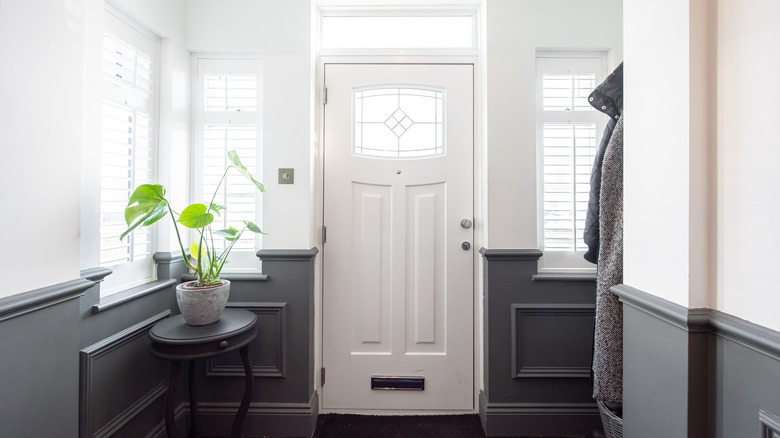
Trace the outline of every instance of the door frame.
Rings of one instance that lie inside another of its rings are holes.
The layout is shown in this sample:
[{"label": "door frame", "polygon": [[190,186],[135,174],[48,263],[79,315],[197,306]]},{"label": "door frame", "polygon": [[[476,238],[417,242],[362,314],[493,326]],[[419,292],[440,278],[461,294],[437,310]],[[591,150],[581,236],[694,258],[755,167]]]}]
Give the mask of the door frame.
[{"label": "door frame", "polygon": [[[483,75],[479,56],[472,54],[457,56],[436,56],[432,55],[416,56],[380,56],[358,54],[354,55],[322,55],[318,57],[313,87],[315,91],[314,107],[315,135],[313,170],[314,198],[312,204],[314,217],[312,235],[317,237],[317,247],[320,251],[321,256],[315,268],[315,291],[314,342],[315,350],[313,383],[315,391],[318,395],[321,387],[321,371],[323,364],[323,293],[324,251],[322,239],[324,216],[324,116],[323,91],[325,68],[326,64],[471,64],[474,69],[473,150],[474,236],[474,246],[472,268],[474,273],[472,286],[473,294],[473,409],[466,411],[426,411],[426,414],[450,414],[477,413],[479,409],[479,394],[483,385],[483,361],[482,274],[481,256],[478,249],[487,246],[486,211],[485,204],[487,185],[486,171],[484,114]],[[322,399],[318,397],[319,413],[353,413],[345,411],[322,408]],[[393,411],[385,412],[371,412],[378,415],[394,415],[415,414],[414,411],[403,412]]]}]

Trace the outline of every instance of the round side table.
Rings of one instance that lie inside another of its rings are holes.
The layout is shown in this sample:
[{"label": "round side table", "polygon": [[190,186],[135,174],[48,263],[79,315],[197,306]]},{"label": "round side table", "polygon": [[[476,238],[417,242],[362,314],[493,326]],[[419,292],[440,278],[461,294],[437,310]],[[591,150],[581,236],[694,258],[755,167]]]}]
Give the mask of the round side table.
[{"label": "round side table", "polygon": [[243,397],[232,427],[231,438],[240,438],[242,426],[248,410],[252,394],[253,375],[249,355],[248,346],[257,335],[256,330],[257,316],[250,311],[239,309],[225,309],[221,317],[217,322],[203,326],[190,326],[184,322],[183,316],[177,315],[159,322],[149,332],[151,342],[150,351],[153,356],[171,362],[166,398],[165,413],[166,431],[169,438],[178,437],[174,416],[174,401],[180,378],[182,362],[189,361],[189,390],[191,421],[189,436],[194,438],[199,436],[196,400],[196,386],[194,376],[194,368],[195,360],[217,356],[236,350],[240,351],[245,373],[245,385]]}]

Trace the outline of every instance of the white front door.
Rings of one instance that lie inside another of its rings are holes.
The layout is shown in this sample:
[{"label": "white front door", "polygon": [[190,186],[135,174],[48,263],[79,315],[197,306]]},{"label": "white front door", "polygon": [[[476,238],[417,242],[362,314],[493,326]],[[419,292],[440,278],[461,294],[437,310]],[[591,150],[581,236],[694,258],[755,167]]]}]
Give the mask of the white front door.
[{"label": "white front door", "polygon": [[473,352],[473,172],[473,65],[428,65],[400,64],[328,64],[325,68],[326,104],[324,114],[324,222],[327,240],[323,247],[323,363],[326,375],[322,391],[324,409],[336,411],[412,411],[472,410],[474,397]]}]

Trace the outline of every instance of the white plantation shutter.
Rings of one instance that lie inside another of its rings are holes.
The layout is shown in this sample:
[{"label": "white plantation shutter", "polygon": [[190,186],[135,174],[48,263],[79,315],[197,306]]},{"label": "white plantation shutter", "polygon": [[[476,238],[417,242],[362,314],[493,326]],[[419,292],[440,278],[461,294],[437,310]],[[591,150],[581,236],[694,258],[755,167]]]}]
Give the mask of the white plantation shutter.
[{"label": "white plantation shutter", "polygon": [[543,127],[543,157],[544,165],[543,188],[544,210],[544,250],[586,250],[582,237],[589,194],[589,180],[596,149],[595,124],[591,123],[577,124],[545,123]]},{"label": "white plantation shutter", "polygon": [[132,192],[138,185],[152,182],[155,165],[155,121],[156,89],[154,83],[158,41],[110,11],[106,11],[106,27],[103,38],[103,99],[101,115],[100,264],[119,271],[133,272],[128,276],[140,281],[147,280],[153,276],[151,258],[153,250],[153,231],[141,227],[120,242],[119,236],[127,228],[124,216],[124,209]]},{"label": "white plantation shutter", "polygon": [[[140,99],[148,98],[152,92],[152,63],[151,54],[142,51],[108,31],[104,33],[103,48],[103,65],[104,81],[119,87],[118,91],[121,95],[125,93],[132,94],[138,94]],[[113,95],[111,99],[117,99]],[[109,94],[112,89],[108,89]]]},{"label": "white plantation shutter", "polygon": [[241,111],[248,111],[252,112],[257,111],[257,93],[258,79],[256,74],[216,74],[214,75],[205,75],[203,80],[204,84],[204,111],[226,112]]},{"label": "white plantation shutter", "polygon": [[[198,83],[195,106],[196,144],[196,168],[202,171],[196,173],[196,184],[194,200],[209,203],[226,168],[228,151],[235,150],[242,162],[256,179],[262,181],[261,160],[260,61],[255,59],[197,59]],[[261,226],[261,200],[255,185],[233,169],[221,186],[214,200],[216,204],[224,205],[228,210],[216,215],[212,230],[233,227],[240,230],[244,227],[244,221],[251,221]],[[248,230],[233,248],[226,270],[258,269],[258,262],[255,254],[261,244],[261,238]],[[220,237],[213,244],[220,251],[227,242]]]},{"label": "white plantation shutter", "polygon": [[599,57],[559,57],[539,56],[537,60],[537,135],[539,146],[539,186],[540,210],[539,225],[540,245],[545,253],[539,267],[543,271],[579,271],[592,269],[593,265],[584,261],[582,255],[587,248],[582,239],[590,189],[590,176],[600,137],[606,116],[594,110],[587,100],[588,96],[603,79],[604,61]]},{"label": "white plantation shutter", "polygon": [[587,98],[596,86],[595,79],[595,73],[590,74],[543,74],[543,111],[593,111],[592,106],[588,103]]},{"label": "white plantation shutter", "polygon": [[150,155],[151,131],[148,115],[108,101],[103,102],[101,156],[101,266],[112,266],[125,262],[144,259],[151,254],[151,234],[147,228],[139,229],[122,241],[118,238],[127,227],[124,217],[124,209],[134,188],[140,184],[151,182],[152,163]]},{"label": "white plantation shutter", "polygon": [[[255,127],[242,127],[204,126],[203,131],[203,181],[202,188],[204,201],[209,201],[205,197],[212,196],[227,164],[227,152],[235,149],[244,164],[253,175],[257,174],[255,165],[257,158],[256,152],[257,134]],[[236,172],[230,172],[220,187],[214,203],[228,207],[226,211],[217,216],[213,225],[215,230],[233,227],[240,230],[244,225],[243,220],[257,222],[257,200],[255,195],[256,189],[253,183]],[[250,232],[235,244],[233,250],[252,250],[256,247]],[[215,242],[216,247],[222,249],[224,240],[220,239]]]}]

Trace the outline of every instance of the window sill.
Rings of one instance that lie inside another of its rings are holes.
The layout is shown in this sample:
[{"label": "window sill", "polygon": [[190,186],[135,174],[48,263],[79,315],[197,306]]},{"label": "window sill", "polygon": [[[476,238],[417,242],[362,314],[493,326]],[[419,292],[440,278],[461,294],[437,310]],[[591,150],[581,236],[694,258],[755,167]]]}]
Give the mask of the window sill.
[{"label": "window sill", "polygon": [[168,279],[164,280],[159,280],[151,282],[116,293],[101,299],[99,303],[92,306],[92,313],[95,314],[107,310],[136,299],[172,286],[178,283],[175,279]]},{"label": "window sill", "polygon": [[597,276],[595,272],[591,273],[543,273],[537,274],[532,276],[532,281],[588,281],[597,282]]},{"label": "window sill", "polygon": [[[260,281],[264,282],[269,280],[269,275],[255,272],[247,272],[243,273],[239,272],[235,272],[233,273],[220,274],[220,277],[232,282],[245,281]],[[182,281],[191,281],[196,279],[196,275],[189,273],[188,274],[184,274],[181,278]]]}]

